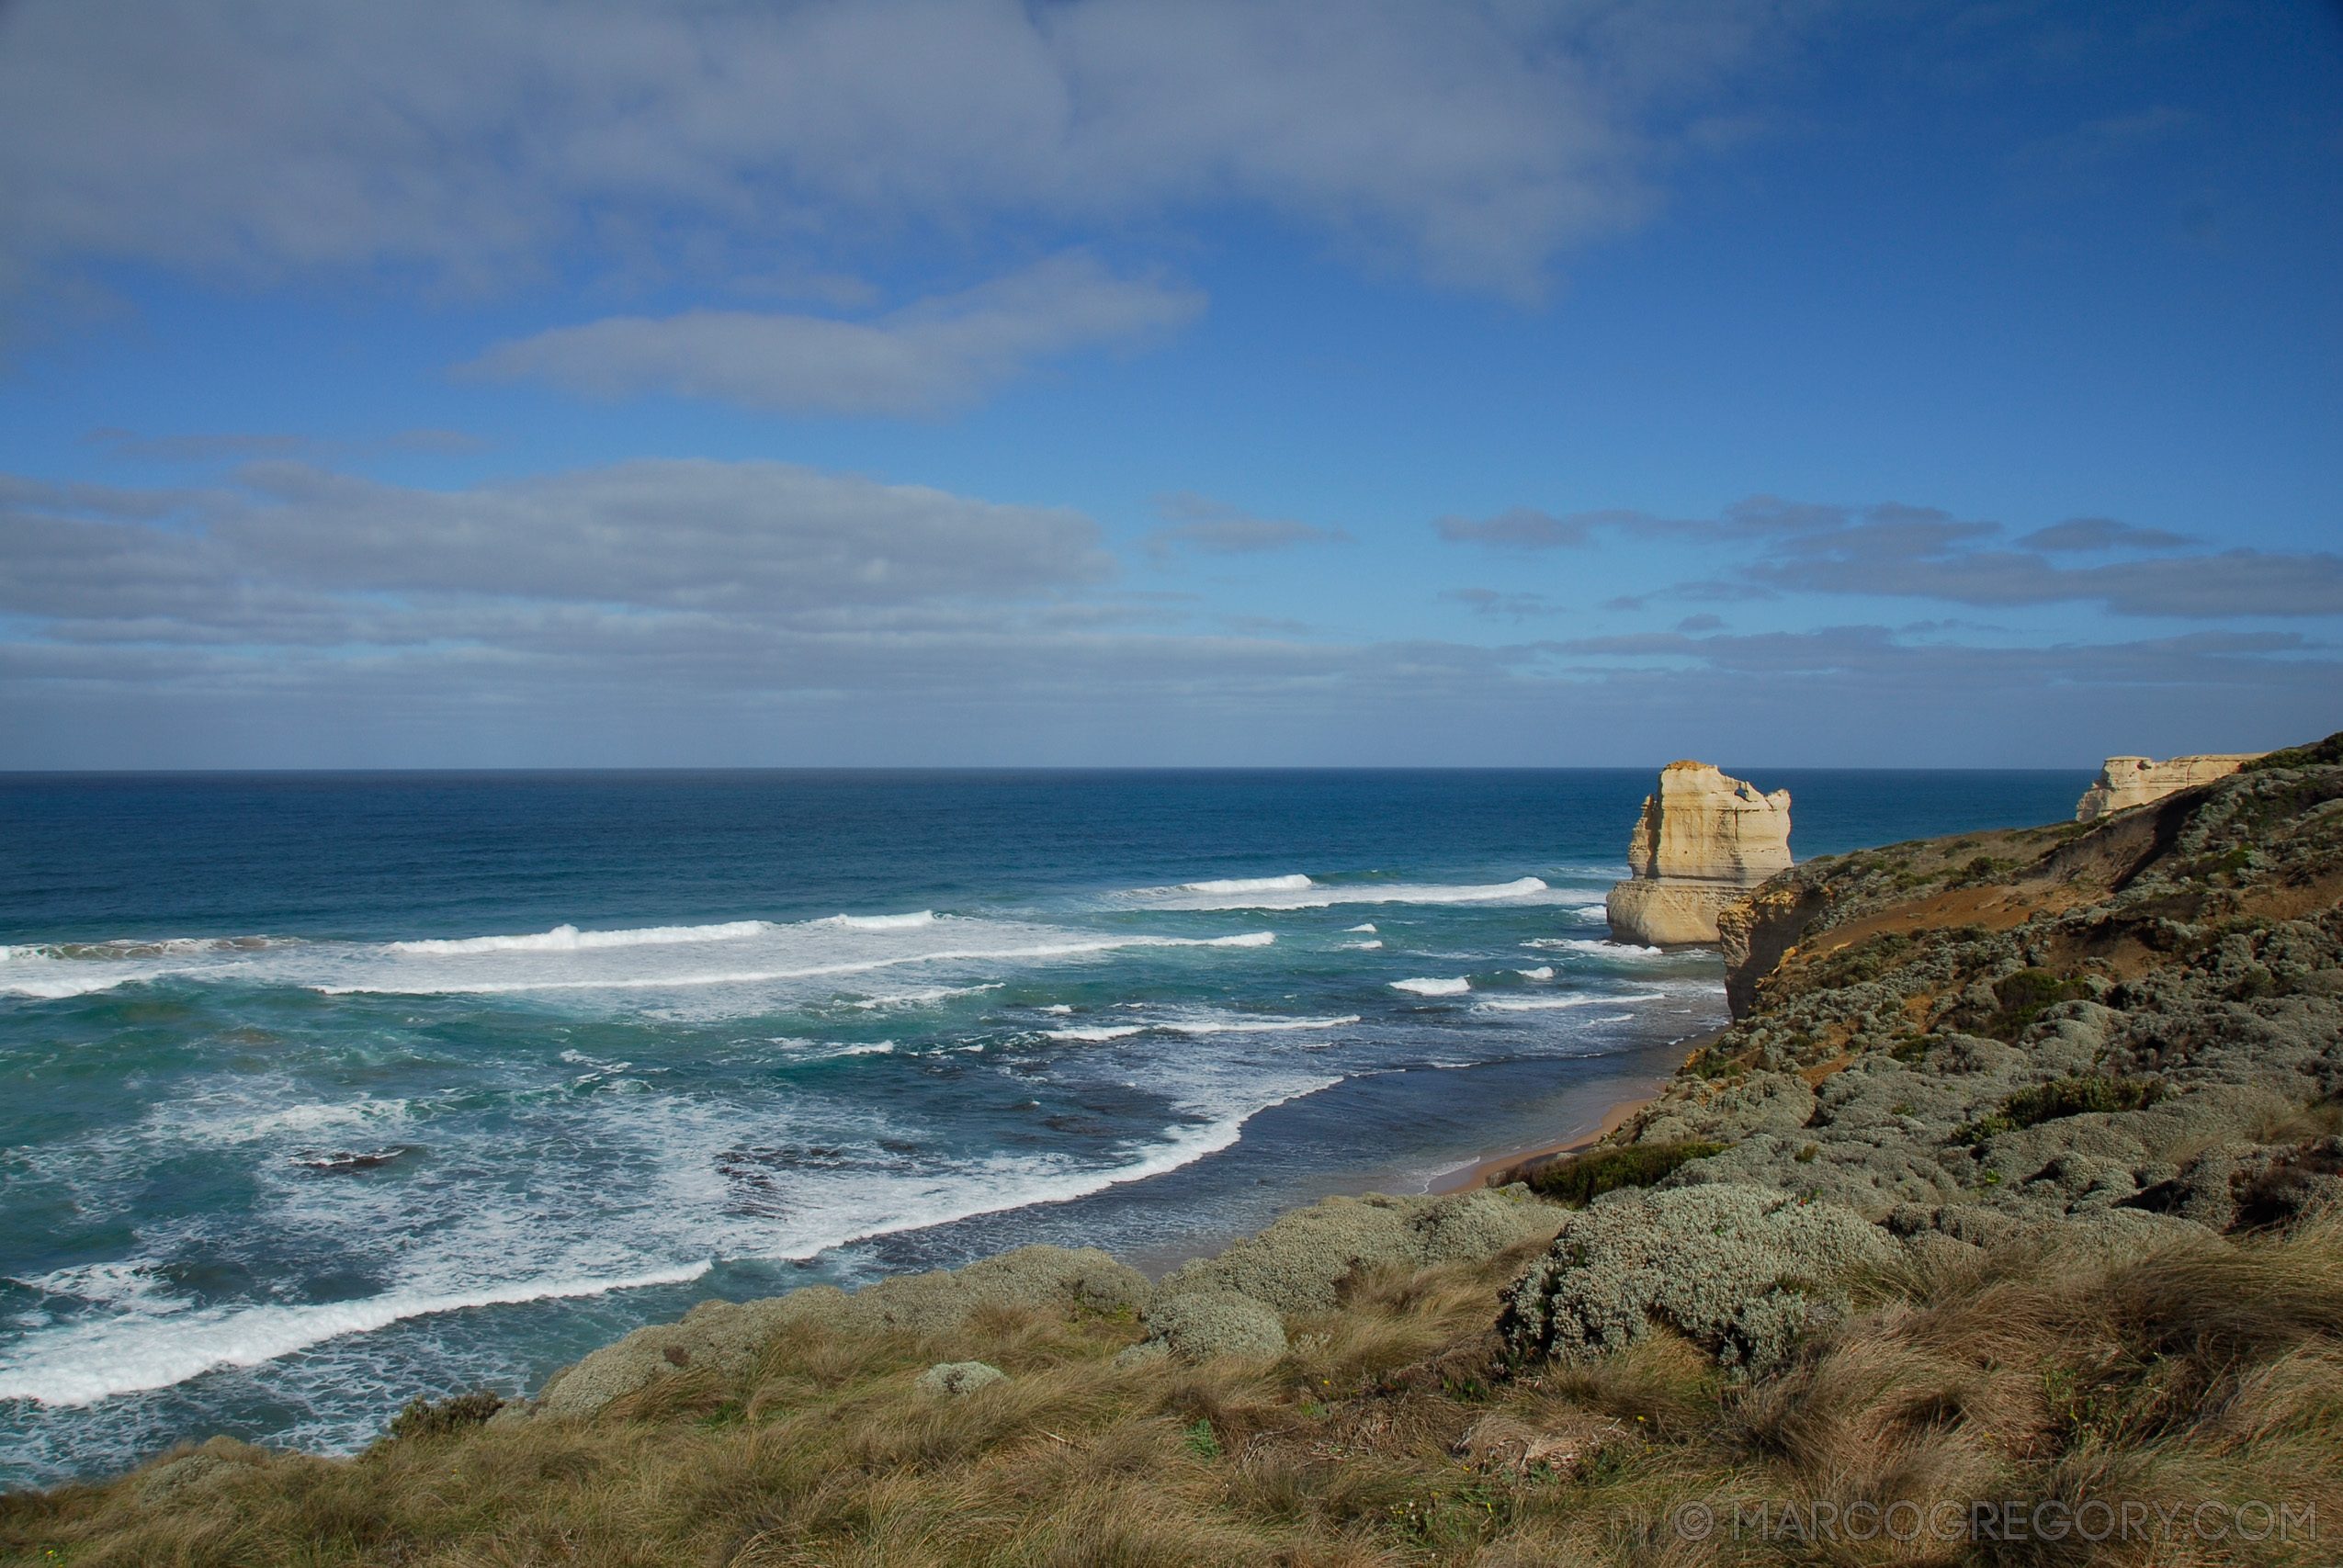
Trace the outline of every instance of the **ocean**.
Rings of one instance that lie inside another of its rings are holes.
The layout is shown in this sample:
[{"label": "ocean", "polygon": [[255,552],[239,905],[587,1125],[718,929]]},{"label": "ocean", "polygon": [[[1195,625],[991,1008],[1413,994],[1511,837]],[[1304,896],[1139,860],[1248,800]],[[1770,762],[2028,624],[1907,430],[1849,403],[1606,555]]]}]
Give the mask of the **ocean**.
[{"label": "ocean", "polygon": [[[1420,1191],[1471,1160],[1581,1132],[1675,1067],[1686,1043],[1726,1021],[1718,955],[1611,944],[1601,908],[1651,771],[835,772],[0,775],[0,1486],[101,1474],[212,1432],[323,1452],[363,1447],[407,1398],[486,1387],[515,1394],[596,1346],[715,1295],[737,1299],[956,1264],[1027,1242],[1096,1245],[1155,1270],[1331,1191]],[[2066,819],[2088,773],[1754,772],[1760,788],[1791,788],[1799,857],[1941,833]]]}]

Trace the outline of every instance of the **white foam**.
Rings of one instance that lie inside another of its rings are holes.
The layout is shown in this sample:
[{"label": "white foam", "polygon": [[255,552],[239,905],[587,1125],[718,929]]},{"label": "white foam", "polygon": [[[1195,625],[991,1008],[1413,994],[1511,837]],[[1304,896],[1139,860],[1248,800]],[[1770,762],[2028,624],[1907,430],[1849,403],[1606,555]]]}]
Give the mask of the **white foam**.
[{"label": "white foam", "polygon": [[0,1359],[0,1399],[28,1399],[47,1406],[85,1406],[114,1394],[170,1386],[217,1367],[252,1367],[347,1334],[371,1332],[405,1319],[474,1307],[602,1294],[612,1291],[686,1282],[705,1275],[711,1264],[706,1261],[627,1278],[550,1280],[492,1286],[471,1292],[433,1294],[400,1290],[357,1301],[298,1306],[273,1304],[183,1309],[164,1314],[132,1314],[64,1324],[27,1336]]},{"label": "white foam", "polygon": [[1050,1004],[1040,1010],[1047,1014],[1061,1016],[1070,1015],[1074,1011],[1070,1004]]},{"label": "white foam", "polygon": [[956,987],[932,987],[906,993],[874,997],[855,1000],[851,1005],[859,1010],[867,1010],[886,1007],[923,1005],[955,997],[977,994],[1003,987],[999,982],[981,985]]},{"label": "white foam", "polygon": [[1536,877],[1522,877],[1508,883],[1493,885],[1335,884],[1307,882],[1307,886],[1262,889],[1254,892],[1231,894],[1201,890],[1204,885],[1166,890],[1142,890],[1124,897],[1159,909],[1202,910],[1256,908],[1294,909],[1357,904],[1455,904],[1487,902],[1547,902],[1538,897],[1550,891],[1547,884]]},{"label": "white foam", "polygon": [[870,972],[905,964],[1062,957],[1149,947],[1248,948],[1273,945],[1274,932],[1254,932],[1206,939],[1138,936],[1071,941],[1008,948],[947,949],[794,967],[535,980],[483,976],[473,980],[451,973],[402,983],[396,976],[346,984],[316,984],[307,987],[327,995],[363,994],[422,995],[645,990],[747,985]]},{"label": "white foam", "polygon": [[1544,965],[1536,968],[1518,970],[1514,972],[1526,978],[1540,980],[1548,980],[1554,978],[1554,971],[1551,965]]},{"label": "white foam", "polygon": [[1471,990],[1469,979],[1462,977],[1453,978],[1411,978],[1389,983],[1391,988],[1423,996],[1446,996],[1463,994]]},{"label": "white foam", "polygon": [[1600,940],[1570,938],[1540,938],[1524,941],[1521,945],[1536,949],[1577,952],[1613,959],[1645,959],[1667,957],[1670,952],[1661,948]]},{"label": "white foam", "polygon": [[710,925],[658,927],[611,931],[583,931],[567,923],[544,932],[524,935],[495,935],[464,939],[432,939],[394,942],[387,944],[389,951],[401,953],[455,954],[502,953],[561,953],[735,940],[761,935],[774,929],[770,921],[741,920]]},{"label": "white foam", "polygon": [[1149,1025],[1136,1024],[1125,1026],[1080,1026],[1044,1032],[1052,1039],[1089,1042],[1104,1042],[1138,1034],[1145,1032]]},{"label": "white foam", "polygon": [[1486,997],[1476,1003],[1476,1010],[1497,1011],[1531,1011],[1577,1008],[1597,1005],[1633,1005],[1663,999],[1663,994],[1651,995],[1544,997],[1518,998]]},{"label": "white foam", "polygon": [[1319,1031],[1356,1024],[1362,1021],[1358,1014],[1325,1019],[1270,1019],[1230,1017],[1201,1021],[1171,1021],[1154,1026],[1170,1032],[1193,1035],[1282,1032],[1291,1031]]},{"label": "white foam", "polygon": [[891,1054],[895,1048],[895,1043],[889,1040],[874,1043],[845,1046],[835,1054],[841,1056],[851,1056],[867,1055]]},{"label": "white foam", "polygon": [[1370,922],[1358,925],[1346,929],[1346,932],[1358,933],[1375,933],[1377,930],[1376,926]]},{"label": "white foam", "polygon": [[366,1099],[342,1103],[309,1102],[264,1111],[242,1095],[194,1093],[163,1100],[149,1112],[148,1120],[158,1132],[187,1142],[212,1145],[254,1142],[280,1134],[313,1133],[323,1129],[370,1125],[408,1116],[411,1102],[403,1099]]},{"label": "white foam", "polygon": [[1339,944],[1341,950],[1358,951],[1380,950],[1384,945],[1379,939],[1371,941],[1352,943]]},{"label": "white foam", "polygon": [[1207,894],[1238,894],[1294,891],[1309,888],[1314,885],[1307,874],[1288,874],[1269,877],[1209,880],[1182,885],[1182,891]]},{"label": "white foam", "polygon": [[934,924],[937,918],[932,910],[922,910],[904,914],[879,916],[853,916],[842,914],[809,923],[818,925],[835,926],[862,931],[891,931],[917,929]]},{"label": "white foam", "polygon": [[148,971],[137,973],[73,972],[34,974],[13,970],[0,973],[0,990],[40,999],[62,999],[114,988],[119,986],[152,979],[170,971]]}]

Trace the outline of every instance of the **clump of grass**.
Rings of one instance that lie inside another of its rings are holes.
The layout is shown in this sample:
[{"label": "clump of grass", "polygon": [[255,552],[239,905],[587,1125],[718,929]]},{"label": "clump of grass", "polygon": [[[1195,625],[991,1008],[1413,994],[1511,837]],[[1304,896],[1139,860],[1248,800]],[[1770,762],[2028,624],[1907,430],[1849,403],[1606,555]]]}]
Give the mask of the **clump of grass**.
[{"label": "clump of grass", "polygon": [[1996,1134],[2032,1126],[2047,1121],[2084,1113],[2131,1111],[2159,1103],[2168,1092],[2163,1080],[2152,1077],[2126,1078],[2084,1076],[2032,1086],[2010,1095],[2000,1111],[1964,1124],[1952,1134],[1952,1143],[1975,1145]]},{"label": "clump of grass", "polygon": [[458,1433],[487,1422],[505,1403],[495,1392],[483,1390],[434,1403],[421,1397],[412,1401],[392,1419],[386,1436],[390,1441],[419,1440]]},{"label": "clump of grass", "polygon": [[[1856,1283],[1858,1308],[1771,1377],[1734,1383],[1697,1348],[1659,1330],[1591,1364],[1508,1367],[1489,1341],[1497,1292],[1534,1247],[1476,1266],[1362,1272],[1337,1311],[1288,1322],[1295,1350],[1278,1362],[1113,1365],[1133,1325],[1008,1309],[937,1337],[795,1331],[730,1383],[694,1372],[590,1422],[414,1423],[353,1460],[270,1454],[219,1440],[116,1482],[0,1498],[0,1560],[284,1568],[299,1565],[729,1564],[730,1568],[1071,1568],[1077,1564],[1341,1568],[2006,1561],[2176,1564],[2326,1560],[2298,1540],[2284,1552],[2190,1536],[1976,1555],[1958,1546],[1759,1541],[1724,1528],[1698,1541],[1670,1530],[1678,1506],[1798,1508],[2134,1497],[2159,1509],[2260,1500],[2343,1518],[2343,1229],[2331,1218],[2247,1242],[2039,1239],[1998,1252],[1946,1247]],[[912,1388],[918,1370],[946,1358],[988,1359],[1013,1376],[964,1399],[935,1401]]]},{"label": "clump of grass", "polygon": [[1690,1141],[1663,1145],[1630,1145],[1596,1149],[1532,1174],[1527,1179],[1534,1191],[1549,1200],[1579,1208],[1600,1194],[1621,1188],[1651,1186],[1687,1162],[1722,1153],[1727,1145],[1700,1141]]}]

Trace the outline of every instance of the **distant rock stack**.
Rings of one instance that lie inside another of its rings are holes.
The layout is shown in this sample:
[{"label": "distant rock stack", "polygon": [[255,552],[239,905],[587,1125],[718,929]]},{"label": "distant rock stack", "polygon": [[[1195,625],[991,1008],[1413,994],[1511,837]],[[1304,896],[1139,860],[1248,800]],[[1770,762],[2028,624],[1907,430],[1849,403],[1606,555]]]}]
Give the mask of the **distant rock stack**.
[{"label": "distant rock stack", "polygon": [[1614,885],[1605,903],[1613,935],[1619,940],[1658,945],[1718,941],[1717,915],[1725,906],[1793,863],[1789,848],[1791,795],[1785,789],[1763,795],[1751,784],[1696,761],[1678,761],[1660,772],[1656,792],[1646,798],[1627,852],[1633,878]]},{"label": "distant rock stack", "polygon": [[2117,756],[2107,758],[2098,777],[2078,800],[2075,818],[2079,823],[2163,798],[2180,790],[2227,776],[2265,753],[2183,755],[2160,762],[2141,756]]}]

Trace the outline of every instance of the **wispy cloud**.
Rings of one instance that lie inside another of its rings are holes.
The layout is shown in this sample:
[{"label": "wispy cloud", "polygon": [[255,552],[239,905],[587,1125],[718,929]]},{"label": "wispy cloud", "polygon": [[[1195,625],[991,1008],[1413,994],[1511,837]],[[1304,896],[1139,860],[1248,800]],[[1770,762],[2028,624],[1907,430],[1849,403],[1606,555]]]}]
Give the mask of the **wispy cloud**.
[{"label": "wispy cloud", "polygon": [[1565,614],[1568,607],[1551,603],[1541,594],[1532,592],[1504,592],[1479,586],[1443,591],[1438,596],[1442,602],[1462,604],[1479,616],[1517,622]]},{"label": "wispy cloud", "polygon": [[[1986,606],[2095,602],[2113,615],[2203,619],[2244,616],[2313,617],[2343,614],[2343,557],[2328,552],[2203,551],[2192,537],[2102,517],[2074,518],[2009,539],[1999,523],[1961,519],[1942,509],[1890,502],[1858,505],[1797,502],[1760,494],[1736,503],[1714,519],[1672,519],[1636,511],[1587,512],[1557,517],[1519,507],[1480,523],[1452,517],[1436,520],[1432,527],[1445,540],[1514,550],[1590,547],[1605,538],[1710,547],[1716,575],[1603,601],[1605,610],[1638,612],[1658,599],[1729,601],[1802,593],[1929,598]],[[2058,565],[2051,555],[2109,554],[2139,558],[2083,566]]]},{"label": "wispy cloud", "polygon": [[394,453],[462,455],[483,451],[490,444],[479,437],[453,430],[416,429],[372,438],[337,439],[291,433],[219,433],[148,436],[115,426],[91,430],[83,439],[108,450],[108,456],[144,462],[187,464],[276,458],[326,460]]},{"label": "wispy cloud", "polygon": [[1139,545],[1160,561],[1179,548],[1217,555],[1273,552],[1309,544],[1345,544],[1353,542],[1351,535],[1340,527],[1319,527],[1290,519],[1260,517],[1226,502],[1192,492],[1177,492],[1156,497],[1156,511],[1168,524],[1141,538]]},{"label": "wispy cloud", "polygon": [[2045,526],[2017,538],[2016,545],[2045,552],[2084,553],[2117,550],[2149,551],[2182,548],[2202,541],[2164,530],[2142,528],[2110,518],[2081,517]]},{"label": "wispy cloud", "polygon": [[1071,252],[959,294],[931,299],[866,322],[798,314],[696,310],[666,318],[615,317],[497,344],[458,372],[473,380],[542,380],[570,392],[609,399],[652,391],[798,413],[853,415],[933,413],[975,403],[1046,359],[1100,345],[1133,346],[1174,332],[1203,312],[1203,294],[1155,279],[1116,277],[1093,257]]},{"label": "wispy cloud", "polygon": [[1476,543],[1501,549],[1526,551],[1583,547],[1593,541],[1596,521],[1590,516],[1558,518],[1527,507],[1514,507],[1482,521],[1453,514],[1435,519],[1431,526],[1441,538],[1449,542]]}]

